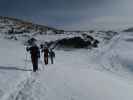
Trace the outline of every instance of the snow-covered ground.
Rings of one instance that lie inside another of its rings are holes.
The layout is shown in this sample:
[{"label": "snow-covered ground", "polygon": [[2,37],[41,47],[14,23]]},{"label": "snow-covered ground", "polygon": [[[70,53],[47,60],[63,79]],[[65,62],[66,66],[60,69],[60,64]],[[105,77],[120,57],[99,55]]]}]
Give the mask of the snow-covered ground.
[{"label": "snow-covered ground", "polygon": [[[0,38],[0,92],[0,100],[133,100],[133,85],[131,80],[126,80],[123,73],[126,73],[126,77],[127,76],[133,77],[130,71],[132,71],[132,65],[133,55],[132,51],[133,45],[132,47],[132,42],[133,35],[131,34],[123,33],[113,38],[109,44],[103,47],[90,51],[82,49],[78,50],[68,51],[56,51],[56,55],[55,64],[51,65],[52,64],[45,66],[42,61],[42,56],[39,62],[39,71],[35,73],[32,72],[32,66],[30,60],[30,55],[25,52],[25,48],[20,42],[12,41],[7,40]],[[119,77],[120,74],[123,77]]]},{"label": "snow-covered ground", "polygon": [[118,35],[113,38],[108,45],[104,46],[101,46],[103,47],[97,49],[97,50],[92,51],[92,55],[96,55],[93,60],[96,61],[98,61],[96,62],[102,66],[100,68],[111,72],[116,74],[122,77],[124,77],[130,80],[132,80],[133,78],[133,50],[132,52],[133,48],[133,44],[132,46],[133,40],[133,35],[132,35],[133,33],[122,33]]}]

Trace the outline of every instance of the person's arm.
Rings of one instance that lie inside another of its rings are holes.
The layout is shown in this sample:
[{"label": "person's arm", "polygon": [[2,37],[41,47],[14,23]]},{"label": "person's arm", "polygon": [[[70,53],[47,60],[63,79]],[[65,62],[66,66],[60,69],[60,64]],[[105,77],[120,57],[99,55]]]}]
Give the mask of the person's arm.
[{"label": "person's arm", "polygon": [[55,57],[55,52],[53,50],[53,57]]},{"label": "person's arm", "polygon": [[41,52],[44,52],[44,49],[42,47]]},{"label": "person's arm", "polygon": [[27,53],[30,49],[29,47],[26,47],[26,48]]},{"label": "person's arm", "polygon": [[37,52],[37,54],[40,59],[40,49],[38,47]]}]

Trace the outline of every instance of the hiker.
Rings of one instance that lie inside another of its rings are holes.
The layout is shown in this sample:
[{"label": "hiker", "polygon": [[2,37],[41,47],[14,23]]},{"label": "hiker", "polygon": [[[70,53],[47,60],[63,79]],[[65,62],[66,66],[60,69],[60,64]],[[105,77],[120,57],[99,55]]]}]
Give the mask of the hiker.
[{"label": "hiker", "polygon": [[29,51],[30,51],[32,63],[33,67],[33,71],[36,72],[38,69],[38,60],[40,57],[40,52],[39,48],[36,44],[32,44],[32,46],[31,47],[27,47],[26,50]]},{"label": "hiker", "polygon": [[44,52],[44,62],[46,66],[48,63],[48,58],[49,50],[46,44],[42,49],[42,52]]},{"label": "hiker", "polygon": [[51,60],[51,64],[55,63],[54,62],[53,60],[55,57],[55,53],[52,48],[51,50],[50,48],[49,52],[49,56]]}]

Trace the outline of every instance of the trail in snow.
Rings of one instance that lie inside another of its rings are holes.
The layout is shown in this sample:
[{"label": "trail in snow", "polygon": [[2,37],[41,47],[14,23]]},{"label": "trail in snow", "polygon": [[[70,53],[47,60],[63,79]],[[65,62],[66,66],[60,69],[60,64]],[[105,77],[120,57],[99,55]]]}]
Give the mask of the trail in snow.
[{"label": "trail in snow", "polygon": [[30,78],[27,80],[25,82],[20,89],[15,92],[12,93],[7,100],[54,100],[52,99],[61,100],[89,100],[87,99],[94,100],[105,100],[103,99],[112,100],[132,100],[133,96],[132,94],[133,90],[133,86],[121,78],[117,77],[116,76],[106,72],[101,72],[92,68],[94,66],[90,61],[89,63],[88,51],[84,50],[78,50],[73,52],[56,51],[56,63],[53,65],[49,64],[51,65],[46,66],[44,70],[40,71],[37,73],[32,73]]},{"label": "trail in snow", "polygon": [[[64,67],[65,67],[65,66],[69,68],[70,67],[71,69],[71,65],[75,65],[73,66],[76,70],[77,67],[77,69],[84,68],[88,68],[88,66],[86,66],[88,64],[87,60],[88,62],[88,55],[84,54],[81,53],[84,52],[88,53],[88,51],[84,50],[80,50],[77,52],[68,52],[60,51],[56,51],[57,55],[55,56],[57,57],[54,65],[51,65],[51,64],[47,66],[43,66],[45,67],[42,72],[44,71],[44,73],[49,73],[51,69],[52,70],[54,71],[52,72],[57,72],[55,71],[59,69],[57,68],[61,66]],[[37,74],[35,73],[31,73],[31,75],[25,79],[26,80],[20,81],[20,82],[15,88],[13,91],[9,92],[4,96],[2,100],[17,100],[16,97],[17,99],[20,96],[20,98],[23,100],[22,98],[23,98],[29,97],[26,99],[29,100],[30,96],[29,98],[30,95],[26,96],[26,94],[25,93],[27,93],[32,94],[30,90],[34,87],[34,82],[37,82],[35,81],[39,79],[35,78]],[[80,56],[81,58],[82,56],[82,60],[80,60],[80,58],[76,60],[72,58],[76,58]],[[41,68],[42,66],[40,63],[39,67]],[[24,96],[22,97],[20,95],[22,94]],[[22,92],[23,90],[24,92],[24,95]],[[42,83],[44,82],[39,81]],[[81,61],[82,63],[82,64],[81,66]],[[25,91],[29,91],[27,92],[25,92]],[[82,66],[83,65],[84,65],[84,67]],[[54,67],[55,66],[57,67]]]},{"label": "trail in snow", "polygon": [[[25,67],[25,48],[20,44],[15,42],[11,42],[7,40],[0,39],[0,44],[1,46],[0,51],[1,55],[0,62],[1,65],[0,70],[0,96],[1,100],[107,100],[132,100],[133,96],[132,94],[133,90],[133,85],[126,80],[115,75],[111,74],[104,70],[95,70],[98,68],[102,68],[102,65],[113,70],[116,68],[112,68],[112,64],[110,61],[110,57],[112,60],[112,54],[114,54],[114,51],[117,51],[116,55],[119,55],[120,59],[113,57],[114,67],[121,66],[123,60],[128,64],[132,64],[130,61],[133,59],[131,49],[132,38],[128,34],[122,35],[118,42],[118,37],[116,37],[112,40],[112,43],[107,47],[99,49],[95,52],[90,53],[88,50],[78,50],[66,52],[67,51],[56,51],[56,57],[54,66],[50,64],[42,69],[42,64],[40,60],[39,66],[39,70],[36,74],[31,72],[32,66],[30,60],[29,53],[28,56],[28,60]],[[92,59],[93,55],[96,58],[98,59]],[[126,70],[122,68],[123,72]],[[129,51],[128,53],[124,51]],[[115,42],[116,42],[117,41],[117,46]]]},{"label": "trail in snow", "polygon": [[47,71],[42,71],[37,75],[33,76],[33,80],[32,78],[28,80],[27,81],[21,89],[21,90],[16,93],[14,93],[6,100],[54,100],[52,99],[61,100],[89,100],[87,99],[94,100],[102,100],[106,99],[111,100],[132,100],[133,96],[132,93],[133,87],[130,83],[130,85],[126,82],[109,74],[97,71],[93,69],[89,69],[85,68],[85,69],[80,68],[76,69],[71,66],[72,67],[56,66],[48,66],[54,68],[47,68]]},{"label": "trail in snow", "polygon": [[117,75],[125,78],[129,80],[132,80],[133,78],[133,73],[132,75],[133,70],[133,66],[132,68],[133,62],[132,64],[133,58],[133,54],[132,49],[133,51],[133,44],[132,46],[133,40],[132,42],[133,37],[132,33],[122,33],[117,36],[116,36],[112,39],[108,45],[102,47],[92,51],[92,55],[93,55],[92,57],[96,64],[97,63],[99,67],[96,68],[102,71],[105,70],[103,71],[107,70],[107,71]]},{"label": "trail in snow", "polygon": [[17,85],[21,83],[20,82],[26,79],[29,75],[32,70],[32,68],[24,65],[26,64],[24,63],[25,59],[25,52],[24,48],[20,43],[7,40],[0,38],[0,81],[1,79],[0,84],[0,97],[1,99],[5,97],[13,91],[15,90]]}]

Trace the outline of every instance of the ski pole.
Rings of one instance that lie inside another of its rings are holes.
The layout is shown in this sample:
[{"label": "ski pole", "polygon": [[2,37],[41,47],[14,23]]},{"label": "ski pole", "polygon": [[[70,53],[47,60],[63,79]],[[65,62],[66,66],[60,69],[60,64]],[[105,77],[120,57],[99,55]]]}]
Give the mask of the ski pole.
[{"label": "ski pole", "polygon": [[25,67],[27,67],[27,52],[25,52]]},{"label": "ski pole", "polygon": [[27,54],[25,54],[25,67],[27,67]]}]

